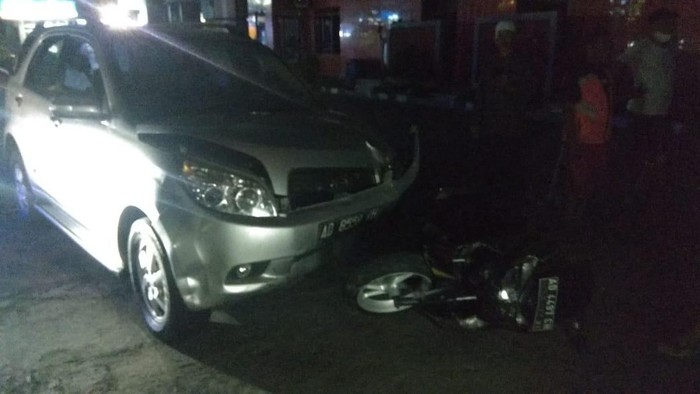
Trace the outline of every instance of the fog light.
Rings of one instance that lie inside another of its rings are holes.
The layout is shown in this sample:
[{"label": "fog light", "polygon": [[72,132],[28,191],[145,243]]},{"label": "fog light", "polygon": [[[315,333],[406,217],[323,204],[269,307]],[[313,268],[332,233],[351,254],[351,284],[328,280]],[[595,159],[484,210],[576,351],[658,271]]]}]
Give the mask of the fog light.
[{"label": "fog light", "polygon": [[251,264],[243,264],[245,265],[240,265],[234,268],[235,275],[238,279],[242,279],[246,278],[251,274],[252,270]]},{"label": "fog light", "polygon": [[237,265],[233,266],[228,272],[225,280],[225,284],[230,285],[253,282],[265,272],[269,264],[269,261],[260,261],[262,262],[257,262]]}]

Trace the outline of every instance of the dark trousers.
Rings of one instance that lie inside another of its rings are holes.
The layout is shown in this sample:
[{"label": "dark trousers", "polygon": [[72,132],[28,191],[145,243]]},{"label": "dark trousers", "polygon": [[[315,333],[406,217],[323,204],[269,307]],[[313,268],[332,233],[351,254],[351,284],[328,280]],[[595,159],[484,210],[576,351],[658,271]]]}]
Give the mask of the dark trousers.
[{"label": "dark trousers", "polygon": [[497,136],[483,136],[479,142],[479,161],[482,168],[484,178],[489,186],[501,189],[511,189],[514,191],[522,191],[525,181],[526,170],[525,155],[525,146],[523,138],[519,135],[511,135],[505,136],[499,135]]},{"label": "dark trousers", "polygon": [[[603,192],[604,186],[608,180],[607,167],[608,158],[607,156],[608,146],[605,144],[578,144],[570,147],[568,156],[567,208],[568,214],[577,216],[583,214],[586,206],[597,193]],[[603,197],[599,195],[596,197]]]},{"label": "dark trousers", "polygon": [[670,145],[672,128],[669,116],[653,116],[633,114],[630,117],[629,131],[631,139],[631,143],[632,155],[640,162],[639,165],[644,165],[643,161],[650,162],[655,162],[662,159],[668,151]]},{"label": "dark trousers", "polygon": [[477,165],[481,173],[481,178],[492,199],[492,203],[498,208],[492,214],[517,227],[524,224],[526,214],[528,166],[525,161],[525,144],[522,134],[513,133],[509,135],[487,135],[480,138],[478,148],[479,163]]},{"label": "dark trousers", "polygon": [[616,131],[614,159],[615,177],[618,191],[622,193],[622,202],[628,207],[636,207],[650,196],[649,192],[663,191],[668,175],[668,166],[667,157],[671,144],[672,131],[670,118],[666,116],[649,116],[630,113],[628,127]]}]

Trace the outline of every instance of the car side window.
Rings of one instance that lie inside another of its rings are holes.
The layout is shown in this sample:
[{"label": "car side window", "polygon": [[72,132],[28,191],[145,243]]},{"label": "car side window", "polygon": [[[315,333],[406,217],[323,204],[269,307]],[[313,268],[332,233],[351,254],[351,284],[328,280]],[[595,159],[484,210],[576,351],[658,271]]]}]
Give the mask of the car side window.
[{"label": "car side window", "polygon": [[46,41],[37,49],[30,63],[25,79],[25,86],[40,95],[49,98],[52,94],[53,87],[57,84],[60,73],[60,56],[65,40],[53,38]]},{"label": "car side window", "polygon": [[37,51],[30,64],[25,82],[26,86],[41,95],[51,99],[59,95],[78,98],[101,100],[103,96],[101,74],[92,45],[86,41],[71,37],[65,37],[44,43]]}]

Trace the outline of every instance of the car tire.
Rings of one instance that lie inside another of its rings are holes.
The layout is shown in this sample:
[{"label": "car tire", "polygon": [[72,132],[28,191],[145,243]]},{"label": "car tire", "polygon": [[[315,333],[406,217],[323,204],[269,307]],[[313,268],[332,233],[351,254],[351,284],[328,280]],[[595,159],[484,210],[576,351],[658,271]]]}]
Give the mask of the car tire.
[{"label": "car tire", "polygon": [[11,149],[8,159],[8,176],[12,186],[13,194],[12,199],[13,203],[12,210],[12,215],[17,222],[21,224],[30,222],[37,216],[34,208],[35,204],[35,198],[24,163],[18,149]]},{"label": "car tire", "polygon": [[358,308],[366,312],[383,314],[398,312],[410,309],[412,305],[395,306],[394,300],[399,297],[415,297],[418,301],[426,291],[433,287],[433,277],[430,269],[421,255],[416,253],[393,253],[373,260],[358,269],[350,278],[345,288],[345,295],[350,297]]},{"label": "car tire", "polygon": [[177,287],[165,252],[160,239],[147,218],[142,218],[135,221],[131,226],[128,242],[128,262],[134,291],[144,321],[148,330],[158,339],[169,342],[201,329],[206,325],[210,316],[210,311],[191,311],[185,306]]}]

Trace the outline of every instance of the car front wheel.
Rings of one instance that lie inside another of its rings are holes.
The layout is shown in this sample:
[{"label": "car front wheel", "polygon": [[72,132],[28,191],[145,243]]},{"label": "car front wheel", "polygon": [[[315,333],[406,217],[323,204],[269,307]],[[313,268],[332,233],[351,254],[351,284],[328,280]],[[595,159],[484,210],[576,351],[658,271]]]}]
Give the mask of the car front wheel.
[{"label": "car front wheel", "polygon": [[190,311],[184,304],[178,291],[163,247],[158,236],[146,218],[142,218],[134,222],[131,227],[128,244],[128,259],[133,287],[146,325],[150,332],[163,341],[169,341],[200,328],[206,323],[209,317],[209,311]]},{"label": "car front wheel", "polygon": [[20,154],[17,150],[13,150],[10,154],[9,159],[9,169],[14,192],[15,216],[21,222],[25,222],[32,218],[34,203],[34,195],[32,191],[26,169]]}]

